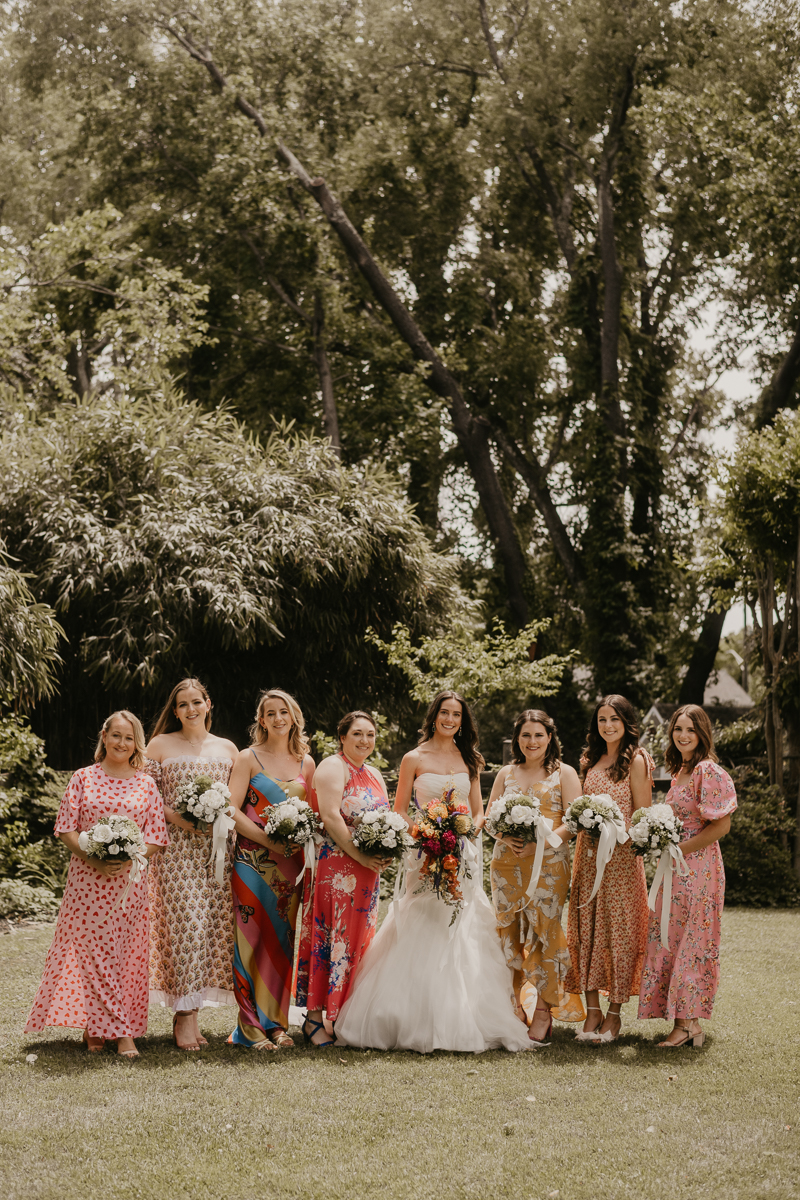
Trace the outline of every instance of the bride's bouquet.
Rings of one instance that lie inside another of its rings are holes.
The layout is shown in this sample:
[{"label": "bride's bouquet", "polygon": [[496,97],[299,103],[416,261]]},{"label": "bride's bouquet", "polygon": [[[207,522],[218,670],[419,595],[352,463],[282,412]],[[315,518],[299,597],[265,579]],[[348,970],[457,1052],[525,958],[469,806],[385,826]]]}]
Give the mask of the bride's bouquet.
[{"label": "bride's bouquet", "polygon": [[323,824],[319,816],[308,802],[300,798],[291,798],[271,807],[264,826],[266,836],[284,847],[284,853],[287,858],[292,856],[295,847],[301,847],[304,855],[304,866],[297,878],[298,883],[308,867],[313,882],[316,860],[316,846],[322,842]]},{"label": "bride's bouquet", "polygon": [[121,900],[117,902],[125,910],[130,889],[143,873],[147,866],[144,837],[136,823],[130,819],[119,815],[104,816],[91,828],[79,834],[78,843],[81,850],[89,857],[103,860],[112,859],[128,859],[132,864]]},{"label": "bride's bouquet", "polygon": [[419,853],[424,859],[420,872],[420,886],[417,891],[433,890],[437,896],[454,909],[450,924],[455,921],[463,905],[463,895],[459,882],[460,878],[472,878],[466,855],[467,842],[476,838],[477,832],[468,807],[459,798],[454,784],[443,789],[441,797],[430,802],[424,809],[420,809],[417,821],[411,828],[411,837],[418,842]]},{"label": "bride's bouquet", "polygon": [[590,903],[597,893],[601,884],[605,868],[618,844],[623,844],[630,839],[621,809],[609,794],[581,795],[566,810],[564,823],[571,833],[584,832],[598,842],[595,879],[591,894],[585,904]]},{"label": "bride's bouquet", "polygon": [[230,792],[226,785],[208,775],[199,775],[177,788],[173,809],[200,830],[206,831],[211,827],[212,843],[210,860],[215,863],[215,876],[218,884],[222,885],[224,881],[224,864],[228,834],[234,829],[233,809],[229,804]]},{"label": "bride's bouquet", "polygon": [[400,814],[388,809],[380,808],[365,811],[357,821],[352,833],[353,844],[363,853],[393,859],[400,859],[406,850],[414,846],[414,841],[409,834],[405,820]]},{"label": "bride's bouquet", "polygon": [[684,877],[689,871],[679,845],[684,824],[669,804],[659,803],[646,808],[639,809],[633,814],[630,830],[630,837],[634,853],[642,856],[657,868],[648,896],[648,907],[655,912],[657,893],[663,884],[663,892],[660,931],[662,945],[668,949],[669,918],[671,905],[673,871]]},{"label": "bride's bouquet", "polygon": [[553,833],[553,821],[542,815],[539,797],[516,790],[507,791],[491,806],[486,821],[486,829],[494,837],[506,836],[522,839],[524,843],[536,842],[537,846],[532,867],[531,876],[526,892],[532,898],[538,884],[543,860],[545,842],[555,849],[561,845],[561,839]]}]

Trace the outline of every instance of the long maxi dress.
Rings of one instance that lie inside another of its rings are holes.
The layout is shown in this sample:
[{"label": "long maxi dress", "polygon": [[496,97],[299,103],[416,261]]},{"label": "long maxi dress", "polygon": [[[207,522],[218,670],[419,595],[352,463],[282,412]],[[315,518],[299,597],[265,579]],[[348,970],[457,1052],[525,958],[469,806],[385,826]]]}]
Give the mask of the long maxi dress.
[{"label": "long maxi dress", "polygon": [[[584,832],[577,834],[568,917],[567,938],[572,962],[563,986],[570,992],[606,991],[610,1003],[624,1003],[639,992],[646,948],[648,923],[647,890],[643,860],[633,853],[630,842],[616,845],[597,894],[592,901],[588,903],[595,879],[597,842]],[[622,811],[626,829],[630,826],[633,808],[629,778],[614,782],[605,768],[592,767],[587,773],[583,787],[583,794],[610,794]],[[652,760],[647,757],[648,770],[652,770]]]},{"label": "long maxi dress", "polygon": [[[229,837],[223,885],[217,884],[210,858],[210,839],[172,825],[169,849],[156,857],[149,873],[150,905],[150,1002],[171,1008],[175,1013],[236,1003],[233,986],[234,929],[230,880],[234,849],[234,836]],[[228,757],[204,758],[186,754],[178,758],[167,758],[160,764],[148,759],[146,767],[159,785],[165,806],[173,807],[179,786],[202,774],[227,784],[233,765]]]},{"label": "long maxi dress", "polygon": [[[349,1045],[387,1050],[396,1048],[428,1053],[437,1050],[480,1053],[488,1049],[532,1050],[525,1024],[514,1014],[511,974],[499,945],[493,908],[482,887],[482,865],[475,846],[467,844],[472,877],[459,880],[465,904],[455,924],[451,925],[452,909],[426,887],[420,873],[422,863],[417,850],[407,852],[407,888],[395,911],[393,905],[364,959],[336,1026],[337,1039]],[[466,772],[444,775],[425,771],[415,780],[415,803],[423,808],[442,795],[443,789],[453,784],[466,804],[471,782]]]},{"label": "long maxi dress", "polygon": [[[301,887],[296,881],[305,861],[301,853],[288,857],[281,853],[275,853],[239,834],[231,883],[235,916],[234,989],[239,1009],[238,1023],[229,1041],[249,1047],[264,1040],[272,1029],[288,1027],[294,955],[294,942]],[[306,799],[306,783],[301,773],[294,780],[278,780],[265,772],[256,753],[252,751],[262,769],[252,778],[243,809],[244,814],[263,829],[271,807],[289,798]]]},{"label": "long maxi dress", "polygon": [[[313,892],[306,883],[298,958],[297,1004],[311,1011],[324,1010],[330,1023],[336,1020],[350,988],[354,971],[373,938],[376,930],[381,875],[361,865],[339,848],[330,837],[325,837],[320,847]],[[341,754],[349,772],[341,803],[341,815],[350,828],[365,810],[391,807],[379,781],[366,766],[357,767]]]},{"label": "long maxi dress", "polygon": [[[719,841],[686,856],[689,876],[673,873],[667,949],[661,945],[660,926],[663,890],[659,891],[655,911],[650,914],[646,960],[644,965],[638,1015],[640,1019],[657,1018],[682,1019],[711,1018],[720,974],[721,917],[724,902],[725,876]],[[704,760],[695,767],[689,782],[682,785],[672,784],[666,800],[684,824],[682,839],[686,840],[699,832],[709,822],[732,814],[737,806],[735,788],[729,773],[709,760]]]},{"label": "long maxi dress", "polygon": [[[73,854],[54,936],[46,961],[43,976],[24,1031],[39,1031],[50,1025],[86,1029],[90,1037],[114,1039],[141,1036],[146,1032],[148,1011],[148,883],[141,876],[131,889],[124,910],[120,902],[128,880],[128,871],[110,879]],[[102,818],[117,814],[136,822],[148,844],[163,846],[169,843],[161,800],[153,780],[141,771],[129,779],[112,778],[99,763],[76,771],[70,780],[58,812],[55,833],[88,830]]]},{"label": "long maxi dress", "polygon": [[[518,858],[509,846],[499,841],[495,843],[490,870],[492,895],[500,943],[517,990],[529,985],[551,1006],[553,1018],[567,1022],[583,1021],[586,1014],[581,997],[567,992],[564,983],[571,962],[562,920],[563,910],[570,884],[569,839],[556,848],[545,845],[540,878],[532,896],[527,895],[535,857]],[[539,799],[541,815],[552,821],[554,830],[563,823],[564,810],[559,767],[545,781],[533,783],[527,793]],[[506,791],[512,781],[519,789],[512,767],[506,781]]]}]

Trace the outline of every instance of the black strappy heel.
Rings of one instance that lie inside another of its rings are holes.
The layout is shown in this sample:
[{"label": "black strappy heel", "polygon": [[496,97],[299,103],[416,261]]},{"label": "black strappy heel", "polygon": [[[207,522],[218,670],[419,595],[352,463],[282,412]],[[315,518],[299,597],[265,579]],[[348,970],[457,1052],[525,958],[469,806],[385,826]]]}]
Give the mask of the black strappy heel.
[{"label": "black strappy heel", "polygon": [[[335,1045],[335,1040],[330,1040],[320,1043],[313,1041],[313,1035],[320,1030],[326,1031],[322,1021],[315,1021],[307,1016],[303,1022],[302,1031],[305,1044],[310,1044],[318,1049],[331,1047]],[[307,1033],[306,1025],[311,1026],[311,1034]]]}]

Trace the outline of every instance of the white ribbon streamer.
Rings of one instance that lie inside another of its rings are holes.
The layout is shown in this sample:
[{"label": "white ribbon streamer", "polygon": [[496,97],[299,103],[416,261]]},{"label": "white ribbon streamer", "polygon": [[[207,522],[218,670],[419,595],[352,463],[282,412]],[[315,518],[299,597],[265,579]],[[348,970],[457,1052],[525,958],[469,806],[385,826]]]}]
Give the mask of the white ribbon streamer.
[{"label": "white ribbon streamer", "polygon": [[317,856],[317,845],[322,843],[323,839],[322,834],[315,833],[303,844],[304,864],[296,879],[296,884],[299,884],[308,869],[310,873],[310,886],[313,890]]},{"label": "white ribbon streamer", "polygon": [[543,856],[546,844],[554,848],[561,846],[561,838],[553,832],[553,821],[540,813],[536,813],[533,823],[537,833],[536,848],[531,876],[526,892],[528,897],[532,898],[537,887],[543,862]]},{"label": "white ribbon streamer", "polygon": [[105,924],[113,914],[120,906],[125,912],[129,895],[134,884],[143,876],[148,864],[148,859],[143,851],[139,851],[132,859],[127,881],[121,896],[114,904],[101,924]]},{"label": "white ribbon streamer", "polygon": [[224,867],[228,835],[235,827],[235,823],[231,815],[234,811],[231,806],[217,815],[212,827],[212,843],[210,859],[214,864],[216,881],[221,886],[224,882]]},{"label": "white ribbon streamer", "polygon": [[601,885],[606,865],[610,861],[617,844],[623,844],[629,840],[629,835],[624,826],[624,821],[619,818],[607,817],[603,819],[596,855],[596,872],[594,884],[590,897],[579,907],[584,907],[594,899]]},{"label": "white ribbon streamer", "polygon": [[[479,856],[478,845],[483,845],[480,833],[475,843],[463,836],[459,838],[461,849],[457,878],[463,880],[467,878],[468,868],[472,868],[469,872],[470,878],[474,879],[473,869],[477,870],[478,864],[482,862],[482,852]],[[462,889],[463,898],[455,920],[449,929],[448,942],[452,941],[460,924],[464,910],[469,902]]]},{"label": "white ribbon streamer", "polygon": [[688,876],[690,872],[680,847],[671,843],[661,851],[657,868],[648,896],[648,907],[655,913],[657,894],[663,883],[662,909],[660,923],[660,936],[662,947],[669,949],[668,936],[672,894],[672,883],[673,871],[677,871],[679,876]]}]

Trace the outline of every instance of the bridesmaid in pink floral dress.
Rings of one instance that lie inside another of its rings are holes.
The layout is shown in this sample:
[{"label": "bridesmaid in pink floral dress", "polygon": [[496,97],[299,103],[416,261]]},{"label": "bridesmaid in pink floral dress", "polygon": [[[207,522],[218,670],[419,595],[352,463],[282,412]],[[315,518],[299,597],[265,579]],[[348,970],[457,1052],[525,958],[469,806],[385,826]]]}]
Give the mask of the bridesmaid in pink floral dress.
[{"label": "bridesmaid in pink floral dress", "polygon": [[[629,842],[616,845],[595,898],[589,901],[596,874],[596,842],[585,832],[577,834],[568,916],[567,939],[572,964],[563,983],[567,993],[585,992],[588,1015],[577,1040],[593,1043],[608,1043],[618,1038],[621,1026],[621,1005],[639,993],[648,929],[647,893],[643,861],[633,853]],[[651,805],[653,762],[638,744],[638,723],[632,704],[620,695],[608,695],[597,706],[591,719],[586,748],[581,760],[584,794],[608,794],[619,805],[628,829],[634,810]],[[608,992],[609,1008],[604,1018],[600,1005],[599,991]]]},{"label": "bridesmaid in pink floral dress", "polygon": [[387,861],[378,856],[365,855],[353,845],[351,831],[355,819],[365,810],[390,807],[385,785],[379,770],[363,765],[375,746],[375,723],[369,714],[357,711],[347,714],[337,726],[341,752],[322,761],[313,779],[326,835],[319,849],[313,893],[305,895],[298,958],[297,1005],[307,1006],[308,1014],[303,1029],[305,1039],[320,1047],[333,1045],[323,1024],[323,1010],[330,1025],[335,1021],[348,994],[356,967],[376,934],[381,869]]},{"label": "bridesmaid in pink floral dress", "polygon": [[132,1058],[138,1055],[133,1039],[146,1032],[148,1012],[148,895],[146,879],[141,878],[133,885],[123,910],[120,903],[128,880],[131,862],[88,858],[78,844],[79,834],[109,815],[119,815],[134,821],[143,833],[148,857],[168,842],[161,801],[154,781],[140,769],[144,762],[145,736],[139,720],[128,711],[119,711],[107,719],[101,731],[93,765],[78,770],[71,779],[60,806],[55,831],[72,852],[67,883],[45,969],[25,1028],[26,1032],[39,1031],[50,1025],[84,1029],[83,1039],[90,1052],[102,1051],[106,1040],[117,1040],[119,1054]]},{"label": "bridesmaid in pink floral dress", "polygon": [[661,945],[660,924],[663,892],[659,892],[655,912],[650,915],[647,952],[638,1013],[640,1019],[673,1018],[674,1029],[660,1046],[672,1048],[692,1043],[695,1047],[703,1045],[704,1035],[697,1018],[711,1018],[720,973],[719,958],[725,878],[719,839],[728,833],[737,802],[733,780],[717,763],[711,724],[702,707],[685,704],[674,713],[668,728],[667,768],[675,774],[666,800],[685,824],[681,846],[689,872],[688,877],[673,873],[668,948]]}]

